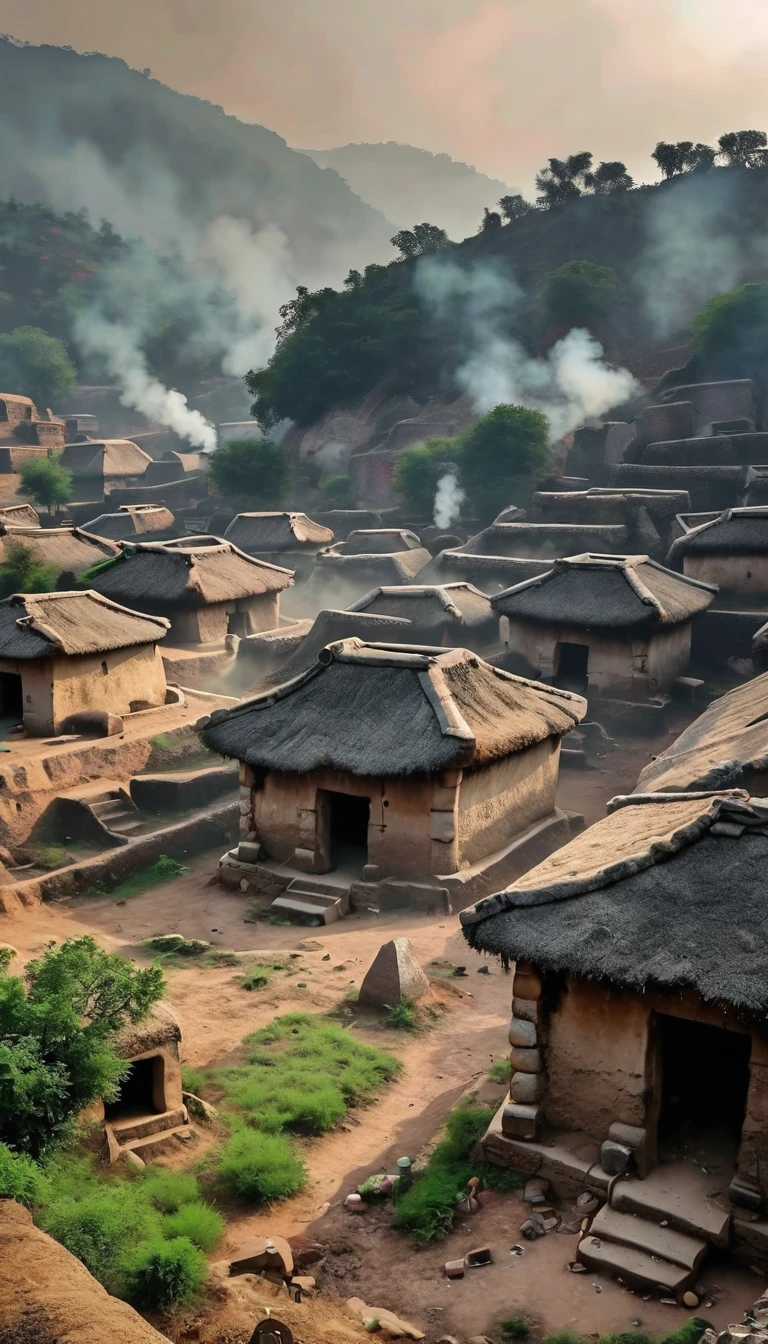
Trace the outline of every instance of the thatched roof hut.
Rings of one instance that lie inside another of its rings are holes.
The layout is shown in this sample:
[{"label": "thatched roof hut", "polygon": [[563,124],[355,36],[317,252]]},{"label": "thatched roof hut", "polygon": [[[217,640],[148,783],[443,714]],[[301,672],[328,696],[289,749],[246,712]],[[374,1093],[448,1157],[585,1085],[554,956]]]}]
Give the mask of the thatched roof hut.
[{"label": "thatched roof hut", "polygon": [[337,542],[331,549],[334,554],[343,555],[357,555],[388,554],[421,548],[421,542],[417,534],[409,530],[390,528],[379,528],[377,529],[360,529],[352,531],[345,541]]},{"label": "thatched roof hut", "polygon": [[345,608],[375,587],[395,586],[412,583],[431,560],[430,552],[423,548],[403,550],[395,553],[346,555],[337,553],[335,548],[319,551],[304,592],[306,601]]},{"label": "thatched roof hut", "polygon": [[165,536],[171,535],[175,527],[174,514],[164,506],[148,505],[124,505],[116,512],[101,514],[84,525],[85,530],[97,536],[117,541],[131,540],[138,537]]},{"label": "thatched roof hut", "polygon": [[554,558],[566,555],[580,554],[586,551],[600,551],[615,553],[625,548],[629,533],[624,525],[616,525],[514,522],[492,525],[473,537],[457,552],[473,555],[520,557],[545,557]]},{"label": "thatched roof hut", "polygon": [[493,610],[488,596],[469,583],[455,582],[439,586],[425,585],[404,585],[376,588],[351,606],[350,611],[382,616],[397,617],[411,621],[413,643],[426,642],[481,648],[498,642],[498,619]]},{"label": "thatched roof hut", "polygon": [[768,506],[727,509],[711,520],[689,530],[673,542],[667,558],[669,564],[681,567],[687,556],[729,556],[768,555]]},{"label": "thatched roof hut", "polygon": [[610,630],[649,629],[660,626],[673,626],[687,621],[710,605],[718,591],[714,586],[684,577],[665,568],[645,555],[623,556],[595,554],[584,554],[556,560],[548,571],[493,596],[489,601],[499,614],[519,622]]},{"label": "thatched roof hut", "polygon": [[733,689],[710,705],[669,747],[646,766],[640,774],[635,792],[686,792],[697,790],[744,788],[762,797],[768,781],[768,675],[761,675]]},{"label": "thatched roof hut", "polygon": [[214,713],[202,733],[204,744],[222,755],[268,770],[304,773],[325,767],[362,776],[404,776],[485,764],[539,742],[566,734],[583,716],[585,706],[581,698],[496,670],[465,649],[444,651],[363,643],[351,638],[326,647],[306,672],[275,690],[256,697],[232,709]]},{"label": "thatched roof hut", "polygon": [[258,555],[276,552],[295,552],[306,551],[312,553],[334,541],[333,533],[329,528],[318,525],[301,512],[251,512],[238,514],[228,526],[224,535],[227,540],[250,555]]},{"label": "thatched roof hut", "polygon": [[0,526],[6,528],[15,527],[40,528],[40,523],[39,515],[32,505],[28,503],[22,504],[6,504],[0,505]]},{"label": "thatched roof hut", "polygon": [[[568,972],[579,977],[635,988],[694,989],[709,1003],[722,1002],[766,1015],[768,998],[764,950],[768,936],[768,913],[764,877],[768,860],[768,806],[742,792],[706,794],[652,794],[613,799],[610,813],[503,891],[461,912],[464,935],[472,947],[499,956],[506,965],[514,961],[532,962],[544,971]],[[713,936],[716,929],[729,931],[727,938]]]},{"label": "thatched roof hut", "polygon": [[36,560],[43,564],[52,566],[59,572],[67,572],[77,577],[92,566],[119,554],[119,547],[107,539],[91,534],[84,529],[67,527],[53,528],[42,528],[38,526],[18,526],[14,523],[7,525],[0,524],[0,560],[6,560],[8,545],[20,542],[31,550]]},{"label": "thatched roof hut", "polygon": [[156,642],[167,634],[170,623],[162,618],[145,615],[116,604],[93,591],[74,591],[37,594],[18,594],[0,603],[0,659],[26,661],[69,655],[93,654]]},{"label": "thatched roof hut", "polygon": [[288,660],[276,670],[264,678],[264,686],[284,684],[313,667],[321,650],[330,644],[350,638],[357,638],[364,641],[400,641],[404,644],[415,642],[413,627],[410,621],[385,615],[354,611],[339,611],[327,609],[319,613],[313,622],[300,622],[301,627],[309,626],[296,647],[292,648]]},{"label": "thatched roof hut", "polygon": [[439,552],[419,575],[423,582],[445,584],[458,581],[471,583],[486,593],[497,592],[544,572],[551,567],[551,560],[543,558],[495,556],[476,555],[453,549]]},{"label": "thatched roof hut", "polygon": [[152,458],[131,440],[116,440],[89,441],[65,445],[62,451],[60,461],[62,466],[72,471],[74,477],[80,479],[108,479],[135,478],[143,476]]}]

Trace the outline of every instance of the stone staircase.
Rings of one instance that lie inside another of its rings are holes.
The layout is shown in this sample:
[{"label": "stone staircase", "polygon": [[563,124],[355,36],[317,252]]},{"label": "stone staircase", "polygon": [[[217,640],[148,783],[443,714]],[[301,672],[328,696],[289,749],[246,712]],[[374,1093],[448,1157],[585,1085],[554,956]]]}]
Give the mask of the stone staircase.
[{"label": "stone staircase", "polygon": [[282,915],[302,921],[307,920],[316,920],[323,924],[333,923],[349,911],[349,894],[348,890],[333,883],[308,877],[293,878],[286,890],[272,900],[270,908],[275,914]]},{"label": "stone staircase", "polygon": [[110,1149],[113,1162],[126,1151],[133,1153],[143,1164],[152,1161],[167,1149],[177,1136],[187,1137],[191,1134],[187,1110],[184,1106],[162,1113],[138,1117],[128,1117],[107,1122],[106,1128],[110,1139]]},{"label": "stone staircase", "polygon": [[102,825],[112,833],[127,840],[133,838],[145,828],[145,821],[127,793],[119,788],[114,788],[82,799],[83,804],[88,807]]},{"label": "stone staircase", "polygon": [[671,1297],[680,1298],[695,1279],[708,1250],[708,1241],[674,1226],[671,1221],[665,1226],[637,1213],[623,1212],[606,1204],[595,1216],[589,1231],[581,1240],[578,1247],[578,1259],[594,1271],[621,1278],[631,1287],[658,1289]]}]

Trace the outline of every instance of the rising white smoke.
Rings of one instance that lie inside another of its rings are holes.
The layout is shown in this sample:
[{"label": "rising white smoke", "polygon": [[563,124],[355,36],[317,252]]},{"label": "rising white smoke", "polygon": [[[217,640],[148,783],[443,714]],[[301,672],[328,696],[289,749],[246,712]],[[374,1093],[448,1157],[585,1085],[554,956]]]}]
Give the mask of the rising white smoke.
[{"label": "rising white smoke", "polygon": [[436,257],[424,259],[417,268],[416,283],[420,296],[438,320],[451,323],[466,353],[460,360],[455,374],[457,382],[470,397],[475,409],[482,415],[500,403],[513,403],[542,411],[549,420],[552,441],[556,441],[589,419],[600,416],[638,391],[636,381],[630,371],[607,364],[601,344],[585,329],[573,329],[549,351],[545,359],[530,357],[521,344],[506,333],[511,314],[521,301],[522,291],[506,271],[490,263],[481,263],[465,268]]},{"label": "rising white smoke", "polygon": [[439,480],[436,490],[434,504],[434,524],[441,529],[446,529],[452,525],[459,516],[461,505],[465,498],[465,493],[458,483],[456,471],[447,471]]},{"label": "rising white smoke", "polygon": [[111,323],[86,312],[77,318],[76,337],[82,348],[92,355],[98,355],[106,364],[111,374],[123,389],[120,399],[123,405],[141,411],[148,419],[173,430],[192,445],[208,452],[216,448],[216,433],[214,427],[196,410],[190,408],[184,395],[178,391],[167,388],[149,372],[135,332],[126,327]]}]

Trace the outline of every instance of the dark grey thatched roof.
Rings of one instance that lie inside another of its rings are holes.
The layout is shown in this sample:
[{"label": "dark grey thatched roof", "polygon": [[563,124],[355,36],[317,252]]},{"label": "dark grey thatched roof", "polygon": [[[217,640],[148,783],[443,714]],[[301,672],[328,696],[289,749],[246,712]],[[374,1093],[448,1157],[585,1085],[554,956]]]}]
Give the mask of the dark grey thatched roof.
[{"label": "dark grey thatched roof", "polygon": [[360,529],[351,532],[346,541],[336,543],[331,549],[335,554],[346,555],[386,554],[421,548],[421,541],[417,534],[409,530],[380,528],[378,529]]},{"label": "dark grey thatched roof", "polygon": [[679,563],[687,554],[752,555],[768,553],[768,507],[729,508],[715,519],[687,532],[673,542],[667,557],[669,564]]},{"label": "dark grey thatched roof", "polygon": [[522,522],[492,525],[472,538],[457,551],[472,555],[489,555],[513,557],[538,556],[554,558],[591,551],[618,552],[625,546],[628,539],[627,529],[622,525],[596,525]]},{"label": "dark grey thatched roof", "polygon": [[169,542],[125,544],[121,554],[114,563],[93,576],[90,581],[95,590],[115,600],[133,603],[150,611],[165,610],[173,606],[193,608],[281,591],[292,584],[292,572],[248,556],[229,543],[212,537],[189,537]]},{"label": "dark grey thatched roof", "polygon": [[90,440],[83,443],[65,445],[61,455],[61,465],[72,471],[76,477],[96,477],[113,478],[142,476],[152,458],[131,440]]},{"label": "dark grey thatched roof", "polygon": [[346,555],[337,553],[335,549],[320,551],[317,555],[311,577],[312,584],[332,582],[336,579],[346,582],[366,582],[369,586],[380,585],[395,585],[411,581],[431,560],[430,554],[424,547],[383,554],[362,554]]},{"label": "dark grey thatched roof", "polygon": [[630,629],[680,624],[710,605],[718,591],[717,587],[671,572],[644,555],[616,556],[586,554],[557,560],[548,572],[491,597],[495,611],[511,619],[594,629]]},{"label": "dark grey thatched roof", "polygon": [[229,525],[225,533],[225,538],[244,551],[254,554],[288,551],[315,551],[320,547],[329,545],[334,539],[332,531],[315,523],[301,512],[249,512],[238,514]]},{"label": "dark grey thatched roof", "polygon": [[[362,613],[355,610],[341,611],[327,609],[318,613],[314,621],[305,623],[310,627],[296,649],[292,651],[288,661],[275,671],[266,676],[263,681],[264,687],[284,684],[313,666],[321,649],[334,642],[355,637],[365,641],[401,641],[405,644],[413,641],[413,627],[411,621],[386,615]],[[262,687],[254,688],[254,694]]]},{"label": "dark grey thatched roof", "polygon": [[710,1002],[721,1001],[763,1013],[768,1012],[768,983],[764,953],[768,940],[768,804],[737,791],[729,794],[653,794],[613,800],[613,811],[503,891],[460,913],[465,936],[472,947],[500,956],[505,963],[528,959],[544,970],[561,971],[635,989],[692,987]]},{"label": "dark grey thatched roof", "polygon": [[381,526],[382,520],[380,514],[374,510],[351,510],[335,509],[337,510],[314,511],[314,521],[320,525],[329,528],[338,540],[344,540],[353,529],[360,529],[377,528]]},{"label": "dark grey thatched roof", "polygon": [[175,522],[174,515],[164,506],[145,505],[129,506],[124,505],[116,512],[102,514],[85,524],[85,530],[94,535],[117,541],[126,540],[173,530]]},{"label": "dark grey thatched roof", "polygon": [[201,734],[204,744],[219,753],[263,768],[300,773],[326,767],[366,777],[409,775],[488,763],[551,737],[561,737],[583,718],[587,704],[582,698],[496,670],[465,649],[443,650],[416,647],[365,643],[349,638],[325,648],[311,668],[289,683],[229,710],[214,713]]},{"label": "dark grey thatched roof", "polygon": [[459,550],[446,550],[439,553],[419,575],[423,582],[449,583],[454,581],[473,582],[482,590],[488,592],[500,590],[547,571],[551,566],[551,560],[542,558],[471,555]]},{"label": "dark grey thatched roof", "polygon": [[112,602],[93,591],[77,591],[14,596],[0,603],[0,659],[24,661],[68,655],[86,655],[156,642],[165,637],[170,624],[166,619],[135,612]]},{"label": "dark grey thatched roof", "polygon": [[586,493],[593,497],[620,494],[625,498],[642,504],[651,518],[656,519],[673,516],[691,508],[688,490],[671,488],[668,489],[625,485],[612,485],[605,487],[591,487]]},{"label": "dark grey thatched roof", "polygon": [[665,791],[686,791],[701,789],[749,788],[751,776],[768,768],[768,673],[735,688],[714,702],[662,753],[645,767],[639,777],[636,792]]},{"label": "dark grey thatched roof", "polygon": [[622,463],[612,470],[612,481],[619,487],[651,487],[687,491],[690,496],[691,490],[703,483],[713,486],[729,486],[738,485],[744,476],[744,468],[738,465],[724,466],[683,466]]},{"label": "dark grey thatched roof", "polygon": [[420,585],[406,585],[376,588],[352,605],[350,610],[374,615],[399,617],[409,620],[420,631],[441,631],[455,627],[451,632],[459,640],[461,628],[466,631],[475,630],[493,640],[498,634],[498,620],[491,606],[489,597],[470,583],[456,582],[440,586]]}]

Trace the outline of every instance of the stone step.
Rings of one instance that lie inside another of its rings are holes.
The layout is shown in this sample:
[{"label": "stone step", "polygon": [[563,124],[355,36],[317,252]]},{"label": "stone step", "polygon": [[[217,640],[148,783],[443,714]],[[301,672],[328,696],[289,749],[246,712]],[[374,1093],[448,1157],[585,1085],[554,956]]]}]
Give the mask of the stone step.
[{"label": "stone step", "polygon": [[286,889],[290,892],[298,891],[302,893],[323,894],[339,898],[346,889],[336,882],[336,884],[309,876],[305,877],[293,878]]},{"label": "stone step", "polygon": [[643,1180],[621,1180],[616,1183],[611,1196],[611,1206],[619,1212],[637,1214],[657,1224],[666,1221],[674,1229],[722,1247],[727,1246],[729,1241],[730,1216],[727,1208],[722,1207],[710,1196],[714,1181],[693,1164],[681,1162],[660,1164]]},{"label": "stone step", "polygon": [[579,1260],[594,1271],[620,1278],[633,1287],[661,1289],[665,1294],[679,1298],[686,1289],[693,1276],[690,1270],[666,1260],[657,1260],[645,1251],[597,1238],[590,1233],[580,1241],[577,1254]]},{"label": "stone step", "polygon": [[294,891],[289,895],[287,892],[274,898],[269,909],[279,914],[316,918],[326,924],[338,920],[341,913],[341,900],[339,896],[335,898],[317,893]]},{"label": "stone step", "polygon": [[144,821],[131,816],[127,811],[117,816],[108,820],[107,827],[109,830],[123,834],[128,833],[132,833],[142,829],[144,825]]},{"label": "stone step", "polygon": [[132,1140],[120,1145],[121,1148],[132,1151],[145,1162],[149,1162],[166,1151],[170,1145],[174,1145],[175,1136],[191,1134],[190,1125],[182,1125],[142,1138]]},{"label": "stone step", "polygon": [[692,1273],[697,1271],[708,1250],[708,1243],[680,1232],[670,1227],[661,1227],[656,1223],[633,1214],[622,1213],[605,1204],[596,1215],[591,1223],[590,1234],[602,1241],[612,1241],[654,1255],[688,1270]]},{"label": "stone step", "polygon": [[144,1138],[157,1133],[186,1124],[187,1116],[185,1107],[180,1107],[173,1110],[143,1117],[127,1118],[123,1121],[117,1120],[109,1122],[113,1132],[118,1142],[123,1145],[134,1139]]}]

